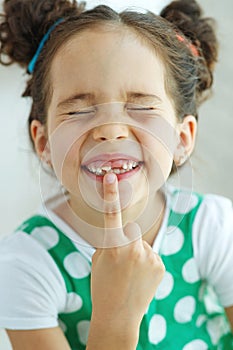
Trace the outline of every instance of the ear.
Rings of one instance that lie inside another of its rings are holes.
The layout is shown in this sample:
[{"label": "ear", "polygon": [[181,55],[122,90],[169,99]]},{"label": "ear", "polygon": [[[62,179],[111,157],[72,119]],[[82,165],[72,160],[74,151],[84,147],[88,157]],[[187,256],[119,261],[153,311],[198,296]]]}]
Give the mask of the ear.
[{"label": "ear", "polygon": [[50,155],[50,151],[46,132],[45,127],[41,122],[37,120],[33,120],[31,123],[30,129],[32,140],[33,140],[36,152],[40,159],[50,165],[51,165]]},{"label": "ear", "polygon": [[197,127],[197,123],[196,118],[192,115],[189,115],[185,116],[182,122],[178,124],[178,142],[174,155],[174,161],[176,165],[177,166],[178,166],[182,165],[191,154],[194,148],[196,137]]}]

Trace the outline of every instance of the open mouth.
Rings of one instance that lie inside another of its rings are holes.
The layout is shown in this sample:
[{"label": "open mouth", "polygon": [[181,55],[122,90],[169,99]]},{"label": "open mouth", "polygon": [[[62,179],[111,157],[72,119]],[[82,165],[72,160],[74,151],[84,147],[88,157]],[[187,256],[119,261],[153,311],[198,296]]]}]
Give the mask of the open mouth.
[{"label": "open mouth", "polygon": [[125,178],[132,175],[140,169],[143,163],[142,161],[137,161],[129,159],[116,159],[118,160],[104,161],[95,161],[81,167],[85,170],[85,171],[96,178],[101,180],[101,178],[103,178],[105,174],[111,172],[116,174],[118,178],[118,180]]}]

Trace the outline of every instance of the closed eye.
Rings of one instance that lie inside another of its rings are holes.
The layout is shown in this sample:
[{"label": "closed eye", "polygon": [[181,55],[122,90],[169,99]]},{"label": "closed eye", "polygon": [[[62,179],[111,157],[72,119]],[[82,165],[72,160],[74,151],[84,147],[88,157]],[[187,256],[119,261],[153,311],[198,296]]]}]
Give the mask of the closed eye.
[{"label": "closed eye", "polygon": [[68,115],[74,115],[87,114],[92,113],[89,111],[90,112],[84,111],[86,112],[83,111],[81,112],[69,112]]},{"label": "closed eye", "polygon": [[68,112],[67,115],[72,116],[78,116],[76,117],[80,116],[89,115],[93,115],[95,113],[95,109],[91,108],[87,109],[83,109],[75,111]]},{"label": "closed eye", "polygon": [[137,104],[128,104],[126,107],[126,109],[127,113],[133,117],[137,118],[148,117],[153,117],[158,114],[158,108],[148,105],[148,106]]},{"label": "closed eye", "polygon": [[128,110],[140,110],[138,111],[146,110],[144,111],[149,110],[155,110],[155,108],[153,107],[127,107]]}]

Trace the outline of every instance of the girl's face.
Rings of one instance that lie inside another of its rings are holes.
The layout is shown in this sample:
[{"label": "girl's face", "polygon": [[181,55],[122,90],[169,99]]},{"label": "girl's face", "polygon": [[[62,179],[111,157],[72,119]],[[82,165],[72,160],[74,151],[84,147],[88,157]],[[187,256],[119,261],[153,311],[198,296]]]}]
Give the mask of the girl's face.
[{"label": "girl's face", "polygon": [[50,79],[52,83],[52,96],[48,111],[48,143],[51,154],[52,165],[57,177],[70,194],[70,205],[77,212],[83,209],[98,212],[102,210],[103,199],[102,190],[102,183],[103,175],[109,171],[114,171],[118,175],[121,204],[123,210],[133,210],[135,218],[139,213],[155,196],[170,174],[177,142],[177,133],[179,126],[176,121],[173,103],[165,90],[164,67],[161,60],[151,48],[145,44],[132,32],[119,29],[96,28],[95,30],[86,30],[69,40],[57,53],[52,63]]}]

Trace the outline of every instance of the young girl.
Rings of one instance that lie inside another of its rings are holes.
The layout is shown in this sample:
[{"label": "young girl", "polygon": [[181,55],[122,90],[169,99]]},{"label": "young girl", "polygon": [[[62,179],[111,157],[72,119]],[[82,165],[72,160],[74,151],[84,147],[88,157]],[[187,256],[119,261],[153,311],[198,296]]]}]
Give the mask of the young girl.
[{"label": "young girl", "polygon": [[[5,0],[1,29],[1,61],[16,62],[26,69],[30,77],[23,96],[32,97],[32,106],[29,118],[29,129],[33,146],[44,168],[49,169],[61,185],[61,193],[44,201],[40,211],[27,220],[12,234],[2,240],[0,246],[0,326],[6,329],[14,349],[53,350],[78,349],[125,350],[174,349],[178,350],[233,349],[232,329],[233,325],[233,235],[232,208],[229,200],[215,195],[202,195],[167,185],[168,176],[186,161],[194,149],[199,104],[208,96],[213,80],[213,70],[217,57],[217,46],[212,20],[202,17],[201,10],[195,1],[187,0],[174,1],[158,15],[126,11],[119,14],[104,5],[85,12],[83,3],[71,3],[67,0]],[[41,191],[45,192],[44,181],[40,181]]]}]

